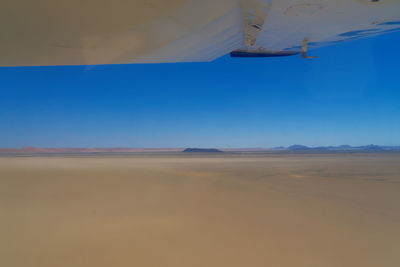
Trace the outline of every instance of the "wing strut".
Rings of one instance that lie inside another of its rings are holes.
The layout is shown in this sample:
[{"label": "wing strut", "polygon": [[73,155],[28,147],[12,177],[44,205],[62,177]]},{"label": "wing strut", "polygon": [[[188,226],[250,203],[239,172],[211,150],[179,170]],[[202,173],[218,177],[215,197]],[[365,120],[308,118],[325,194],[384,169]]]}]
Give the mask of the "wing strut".
[{"label": "wing strut", "polygon": [[316,56],[307,56],[308,42],[308,38],[306,38],[308,37],[304,38],[302,43],[301,54],[302,58],[308,59],[317,58]]}]

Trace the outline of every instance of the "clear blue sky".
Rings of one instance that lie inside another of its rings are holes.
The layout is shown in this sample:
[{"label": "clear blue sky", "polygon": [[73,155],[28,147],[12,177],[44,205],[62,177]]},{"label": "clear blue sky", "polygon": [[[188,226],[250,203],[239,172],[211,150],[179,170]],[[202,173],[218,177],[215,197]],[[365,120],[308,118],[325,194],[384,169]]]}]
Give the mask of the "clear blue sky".
[{"label": "clear blue sky", "polygon": [[211,63],[94,66],[7,68],[0,68],[0,147],[21,147],[26,146],[57,147],[271,147],[280,145],[303,144],[312,146],[349,144],[354,145],[371,144],[400,145],[400,56],[399,52],[400,32],[390,34],[319,49],[310,52],[320,58],[313,60],[304,60],[299,57],[252,59],[232,59],[226,56]]}]

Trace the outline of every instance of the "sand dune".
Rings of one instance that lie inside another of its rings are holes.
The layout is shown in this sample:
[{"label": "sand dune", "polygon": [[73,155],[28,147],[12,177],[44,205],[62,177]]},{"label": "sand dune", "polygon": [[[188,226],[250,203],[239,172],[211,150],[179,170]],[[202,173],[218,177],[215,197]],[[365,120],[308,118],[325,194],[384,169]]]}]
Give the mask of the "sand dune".
[{"label": "sand dune", "polygon": [[400,266],[400,154],[326,155],[264,155],[182,156],[66,157],[0,157],[0,265],[9,267],[32,266],[36,267],[71,266],[174,266],[308,266]]}]

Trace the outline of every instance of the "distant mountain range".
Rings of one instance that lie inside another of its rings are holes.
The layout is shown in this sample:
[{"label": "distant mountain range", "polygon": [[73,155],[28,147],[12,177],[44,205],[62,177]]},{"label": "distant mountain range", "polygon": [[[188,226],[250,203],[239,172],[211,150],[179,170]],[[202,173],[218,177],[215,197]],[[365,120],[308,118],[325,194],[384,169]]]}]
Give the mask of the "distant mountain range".
[{"label": "distant mountain range", "polygon": [[270,148],[243,148],[237,149],[233,148],[225,149],[221,149],[222,151],[227,152],[272,152],[270,153],[277,152],[336,152],[375,152],[396,151],[400,152],[400,146],[382,146],[376,145],[354,146],[347,145],[333,146],[325,146],[311,147],[299,144],[295,144],[287,147],[281,146]]},{"label": "distant mountain range", "polygon": [[177,152],[192,153],[210,153],[233,152],[252,153],[250,152],[259,153],[279,153],[314,152],[316,153],[321,152],[331,153],[340,152],[355,152],[353,153],[361,152],[400,152],[400,146],[381,146],[377,145],[353,146],[348,145],[334,146],[326,146],[312,147],[297,144],[287,147],[283,147],[283,146],[271,148],[241,148],[237,149],[233,148],[224,149],[208,148],[185,148],[187,149],[179,148],[39,148],[35,147],[13,148],[0,148],[0,153],[6,154],[10,153],[32,154],[41,154],[52,153],[57,154],[72,153],[70,154],[79,153],[173,153]]},{"label": "distant mountain range", "polygon": [[275,150],[296,151],[351,151],[358,152],[356,151],[365,152],[369,152],[390,151],[400,151],[400,146],[382,146],[376,145],[370,144],[372,145],[358,146],[343,145],[339,146],[330,146],[310,147],[296,144],[288,147],[282,147],[274,148]]}]

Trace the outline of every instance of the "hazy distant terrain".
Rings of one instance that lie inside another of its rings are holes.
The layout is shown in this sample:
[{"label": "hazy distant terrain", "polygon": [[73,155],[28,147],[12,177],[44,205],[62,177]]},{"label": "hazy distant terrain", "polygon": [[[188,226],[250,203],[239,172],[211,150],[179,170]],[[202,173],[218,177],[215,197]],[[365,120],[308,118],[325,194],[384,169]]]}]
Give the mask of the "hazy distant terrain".
[{"label": "hazy distant terrain", "polygon": [[116,155],[110,156],[0,157],[0,266],[14,267],[93,266],[169,266],[174,267],[185,266],[308,266],[363,266],[400,266],[400,153],[362,154],[207,154],[186,156],[182,153],[174,155]]},{"label": "hazy distant terrain", "polygon": [[34,155],[41,154],[106,154],[133,154],[156,153],[178,153],[182,152],[189,153],[213,153],[224,152],[239,153],[243,152],[248,153],[323,153],[368,153],[391,152],[400,152],[400,146],[380,146],[370,144],[372,145],[358,146],[343,145],[339,146],[330,146],[310,147],[302,145],[292,145],[287,147],[261,148],[192,148],[128,148],[117,148],[48,148],[34,147],[12,148],[0,148],[0,156],[3,156],[11,154],[30,154]]},{"label": "hazy distant terrain", "polygon": [[184,150],[181,152],[188,153],[222,153],[222,151],[218,149],[208,148],[209,149],[205,148],[207,149],[201,148],[188,148]]}]

